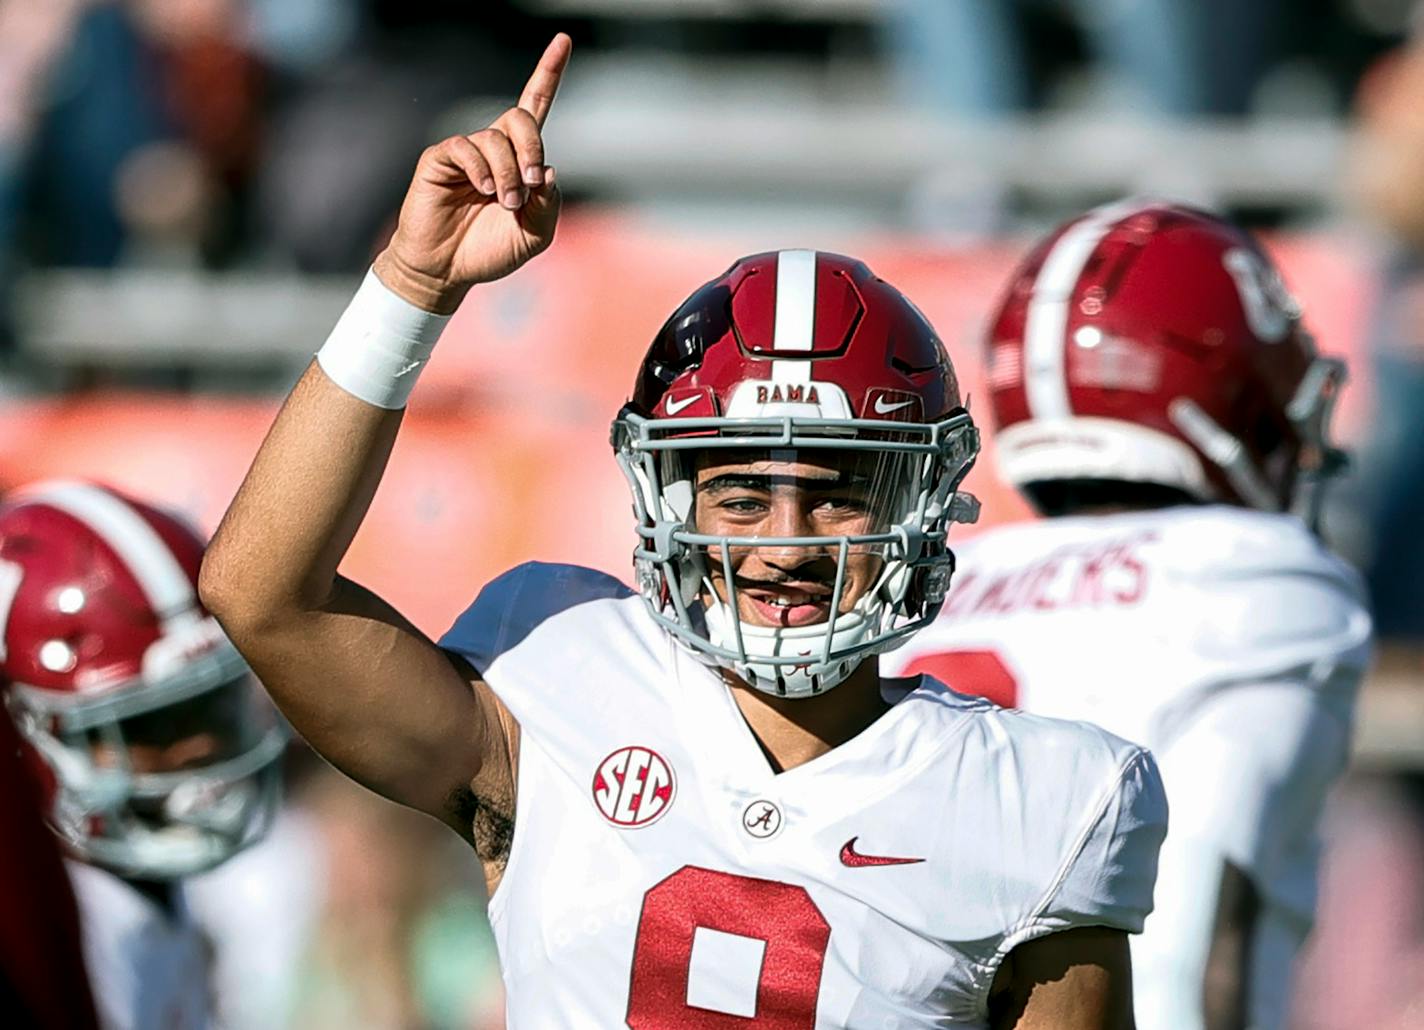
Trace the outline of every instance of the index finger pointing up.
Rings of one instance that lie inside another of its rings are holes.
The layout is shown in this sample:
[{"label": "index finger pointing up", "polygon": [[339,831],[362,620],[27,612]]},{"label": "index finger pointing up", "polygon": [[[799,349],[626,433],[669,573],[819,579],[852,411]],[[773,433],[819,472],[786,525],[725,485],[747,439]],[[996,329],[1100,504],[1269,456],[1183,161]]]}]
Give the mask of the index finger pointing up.
[{"label": "index finger pointing up", "polygon": [[572,42],[568,35],[561,32],[556,35],[547,47],[521,94],[518,106],[531,114],[542,129],[557,92],[559,84],[571,54]]}]

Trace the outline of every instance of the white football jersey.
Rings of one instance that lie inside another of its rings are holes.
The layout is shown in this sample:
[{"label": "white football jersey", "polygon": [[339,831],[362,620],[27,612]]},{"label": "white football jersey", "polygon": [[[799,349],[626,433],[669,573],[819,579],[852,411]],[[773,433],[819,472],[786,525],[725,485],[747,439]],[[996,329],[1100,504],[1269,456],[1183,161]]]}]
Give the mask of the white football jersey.
[{"label": "white football jersey", "polygon": [[861,735],[810,762],[775,775],[722,679],[656,625],[638,597],[607,576],[576,567],[527,564],[491,584],[441,642],[478,668],[521,725],[516,826],[507,870],[489,905],[508,993],[511,1030],[557,1027],[722,1027],[735,1015],[769,1028],[985,1027],[987,995],[1002,957],[1021,942],[1075,926],[1098,925],[1138,931],[1149,909],[1166,812],[1155,764],[1145,752],[1093,727],[997,709],[925,678]]},{"label": "white football jersey", "polygon": [[79,909],[84,954],[101,1026],[106,1030],[199,1030],[210,1025],[209,946],[187,912],[180,885],[174,887],[174,907],[169,911],[113,873],[78,861],[66,861]]},{"label": "white football jersey", "polygon": [[999,527],[957,545],[958,570],[939,620],[881,662],[887,674],[929,673],[960,689],[1043,715],[1090,721],[1150,749],[1160,765],[1172,808],[1172,831],[1162,849],[1157,911],[1133,946],[1138,1023],[1141,1030],[1191,1030],[1202,1025],[1201,997],[1223,858],[1247,871],[1265,898],[1250,961],[1251,1026],[1274,1029],[1284,1020],[1291,961],[1313,918],[1317,861],[1317,823],[1325,794],[1346,764],[1356,689],[1369,657],[1371,627],[1358,578],[1294,517],[1227,507],[1183,507],[1154,512],[1062,518]]},{"label": "white football jersey", "polygon": [[186,878],[182,889],[189,912],[215,951],[213,969],[214,1025],[229,1030],[266,1030],[287,1025],[303,970],[302,959],[313,938],[320,914],[323,867],[328,860],[319,829],[302,810],[286,807],[279,811],[269,832],[262,840],[209,871]]}]

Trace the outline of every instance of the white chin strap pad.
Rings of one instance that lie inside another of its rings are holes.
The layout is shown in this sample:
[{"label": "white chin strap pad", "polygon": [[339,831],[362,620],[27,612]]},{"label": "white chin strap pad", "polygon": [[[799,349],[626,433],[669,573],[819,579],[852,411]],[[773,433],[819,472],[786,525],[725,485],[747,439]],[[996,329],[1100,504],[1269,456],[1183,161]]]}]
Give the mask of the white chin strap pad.
[{"label": "white chin strap pad", "polygon": [[[757,689],[774,696],[807,697],[822,693],[843,682],[870,652],[866,652],[850,657],[834,657],[828,662],[820,661],[825,649],[828,624],[786,629],[748,625],[741,621],[741,635],[748,661],[727,660],[719,662]],[[878,620],[880,602],[873,602],[874,612],[852,611],[837,618],[835,632],[831,639],[832,656],[863,643]],[[708,640],[715,646],[735,651],[737,644],[736,633],[731,623],[732,616],[725,603],[718,602],[708,608],[705,614]],[[804,663],[786,664],[774,663],[765,659],[803,657]]]}]

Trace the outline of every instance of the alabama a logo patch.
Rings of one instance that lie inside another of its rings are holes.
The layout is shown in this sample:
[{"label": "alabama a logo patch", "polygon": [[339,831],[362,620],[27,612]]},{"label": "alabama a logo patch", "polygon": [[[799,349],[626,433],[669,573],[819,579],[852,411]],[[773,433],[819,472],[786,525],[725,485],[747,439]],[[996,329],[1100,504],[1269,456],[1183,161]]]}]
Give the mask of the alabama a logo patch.
[{"label": "alabama a logo patch", "polygon": [[601,814],[611,823],[622,828],[641,828],[654,822],[666,812],[673,802],[676,786],[672,768],[657,752],[642,746],[627,746],[614,751],[599,764],[592,779],[592,794],[594,802]]}]

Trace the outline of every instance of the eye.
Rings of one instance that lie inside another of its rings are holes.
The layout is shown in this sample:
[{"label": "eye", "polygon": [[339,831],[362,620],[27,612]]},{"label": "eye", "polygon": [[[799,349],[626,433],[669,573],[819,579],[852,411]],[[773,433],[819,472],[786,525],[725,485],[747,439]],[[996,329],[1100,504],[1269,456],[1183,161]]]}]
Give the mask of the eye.
[{"label": "eye", "polygon": [[867,504],[864,498],[853,496],[828,496],[820,499],[817,505],[817,510],[830,515],[864,514],[867,510]]},{"label": "eye", "polygon": [[748,516],[764,514],[768,509],[767,502],[754,498],[748,497],[728,498],[719,503],[718,507],[722,510],[732,514]]}]

